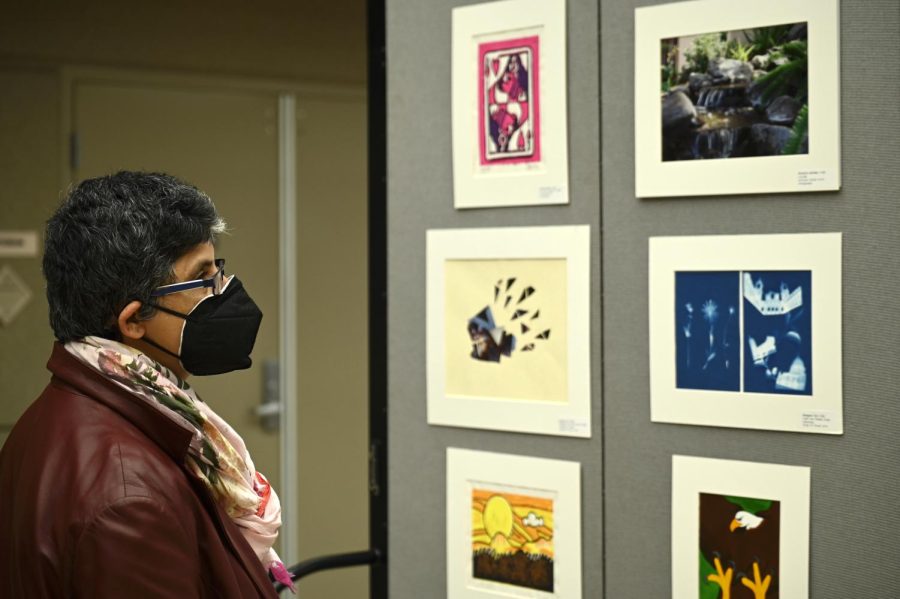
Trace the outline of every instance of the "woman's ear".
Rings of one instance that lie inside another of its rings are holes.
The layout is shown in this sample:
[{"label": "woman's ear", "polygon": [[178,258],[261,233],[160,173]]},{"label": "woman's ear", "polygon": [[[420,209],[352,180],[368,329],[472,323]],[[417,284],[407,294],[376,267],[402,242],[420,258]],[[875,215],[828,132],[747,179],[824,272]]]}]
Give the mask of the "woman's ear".
[{"label": "woman's ear", "polygon": [[126,339],[139,339],[143,337],[145,333],[145,328],[142,322],[136,317],[137,311],[141,308],[142,304],[139,300],[133,300],[124,307],[118,316],[117,322],[120,333]]}]

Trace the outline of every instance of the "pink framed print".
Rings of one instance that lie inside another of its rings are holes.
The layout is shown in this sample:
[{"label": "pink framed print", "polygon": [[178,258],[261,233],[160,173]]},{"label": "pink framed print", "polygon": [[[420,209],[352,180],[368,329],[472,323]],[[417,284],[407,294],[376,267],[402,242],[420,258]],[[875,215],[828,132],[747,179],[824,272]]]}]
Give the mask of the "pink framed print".
[{"label": "pink framed print", "polygon": [[568,203],[566,105],[565,0],[506,0],[453,9],[452,87],[454,202],[455,208],[465,208]]},{"label": "pink framed print", "polygon": [[479,157],[481,166],[500,163],[511,164],[540,162],[540,48],[538,35],[479,44]]}]

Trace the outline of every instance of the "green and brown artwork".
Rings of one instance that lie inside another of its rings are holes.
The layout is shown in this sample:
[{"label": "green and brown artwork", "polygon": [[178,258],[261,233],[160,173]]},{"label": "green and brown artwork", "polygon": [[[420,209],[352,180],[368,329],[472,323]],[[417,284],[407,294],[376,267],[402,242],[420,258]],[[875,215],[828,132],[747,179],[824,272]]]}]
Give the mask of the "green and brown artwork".
[{"label": "green and brown artwork", "polygon": [[700,493],[699,543],[700,547],[700,586],[699,599],[777,599],[779,595],[779,558],[780,502],[771,500]]},{"label": "green and brown artwork", "polygon": [[663,161],[739,158],[810,153],[807,22],[796,22],[757,28],[710,32],[660,40],[660,54]]},{"label": "green and brown artwork", "polygon": [[554,551],[553,500],[527,495],[474,488],[472,494],[472,545],[474,578],[549,592],[554,592]]}]

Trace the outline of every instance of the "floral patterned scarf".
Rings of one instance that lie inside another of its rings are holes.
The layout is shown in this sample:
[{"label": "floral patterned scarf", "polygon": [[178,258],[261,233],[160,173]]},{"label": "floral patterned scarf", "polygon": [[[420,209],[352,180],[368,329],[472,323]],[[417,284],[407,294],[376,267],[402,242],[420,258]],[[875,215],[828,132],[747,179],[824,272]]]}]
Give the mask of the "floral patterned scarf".
[{"label": "floral patterned scarf", "polygon": [[278,497],[264,476],[255,470],[252,460],[241,437],[203,401],[199,398],[190,386],[171,371],[140,351],[121,343],[90,335],[83,339],[66,343],[64,348],[77,358],[129,392],[170,417],[188,424],[195,432],[190,444],[186,461],[188,468],[211,492],[215,500],[238,527],[265,567],[275,579],[294,590],[290,575],[273,548],[281,522],[281,509]]}]

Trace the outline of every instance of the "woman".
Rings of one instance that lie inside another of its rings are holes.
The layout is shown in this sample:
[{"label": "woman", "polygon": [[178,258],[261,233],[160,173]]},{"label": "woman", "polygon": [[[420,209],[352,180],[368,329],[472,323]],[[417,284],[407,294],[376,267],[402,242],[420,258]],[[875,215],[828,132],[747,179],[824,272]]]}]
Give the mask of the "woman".
[{"label": "woman", "polygon": [[224,260],[216,259],[214,241],[225,225],[209,198],[194,187],[164,174],[124,172],[79,183],[48,223],[43,262],[51,324],[57,340],[47,367],[53,375],[46,389],[18,421],[0,453],[0,597],[276,597],[268,574],[290,585],[290,576],[272,548],[281,523],[279,499],[262,474],[257,472],[240,436],[196,395],[187,382],[188,375],[209,375],[247,368],[262,315],[237,278],[226,274]]}]

